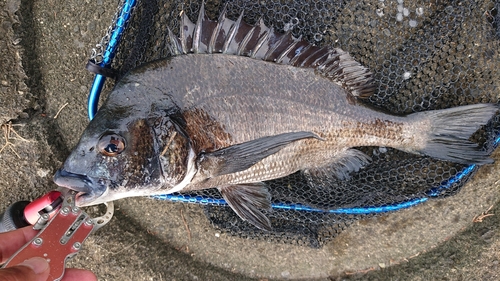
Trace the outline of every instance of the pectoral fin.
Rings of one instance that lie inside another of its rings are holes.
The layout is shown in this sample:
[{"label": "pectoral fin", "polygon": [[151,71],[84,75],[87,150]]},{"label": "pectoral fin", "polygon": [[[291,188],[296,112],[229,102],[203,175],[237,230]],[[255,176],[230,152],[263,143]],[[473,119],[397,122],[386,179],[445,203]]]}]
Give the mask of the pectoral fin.
[{"label": "pectoral fin", "polygon": [[263,159],[277,152],[292,142],[308,138],[322,139],[313,133],[301,131],[302,132],[285,133],[273,136],[265,137],[239,144],[228,147],[214,152],[201,155],[198,161],[198,169],[204,173],[207,178],[233,173],[247,169]]},{"label": "pectoral fin", "polygon": [[232,185],[218,188],[223,197],[229,205],[239,217],[257,227],[261,229],[269,231],[272,230],[269,219],[258,209],[271,209],[271,197],[265,185],[261,183],[250,183],[248,184]]}]

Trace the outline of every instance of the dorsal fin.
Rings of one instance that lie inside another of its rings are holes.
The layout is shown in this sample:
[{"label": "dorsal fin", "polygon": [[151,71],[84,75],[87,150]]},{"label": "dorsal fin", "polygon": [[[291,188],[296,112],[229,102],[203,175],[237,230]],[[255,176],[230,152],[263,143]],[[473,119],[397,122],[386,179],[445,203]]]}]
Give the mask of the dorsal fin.
[{"label": "dorsal fin", "polygon": [[322,47],[315,46],[299,38],[293,37],[290,32],[282,33],[277,32],[271,27],[267,27],[261,19],[254,25],[249,25],[243,21],[243,12],[235,22],[226,17],[226,6],[223,10],[217,21],[210,20],[206,15],[203,1],[196,24],[192,23],[184,12],[181,16],[182,18],[179,35],[180,39],[168,28],[168,33],[170,42],[169,47],[173,56],[191,53],[219,53],[243,56],[305,68],[312,68],[348,90],[352,95],[361,98],[368,98],[374,90],[372,82],[372,75],[370,71],[352,58],[348,53],[338,48]]}]

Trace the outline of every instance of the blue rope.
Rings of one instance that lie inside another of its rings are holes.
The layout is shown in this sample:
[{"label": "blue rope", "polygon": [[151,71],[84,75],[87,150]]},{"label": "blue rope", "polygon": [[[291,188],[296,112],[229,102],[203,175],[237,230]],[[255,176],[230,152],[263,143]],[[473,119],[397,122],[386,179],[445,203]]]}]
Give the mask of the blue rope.
[{"label": "blue rope", "polygon": [[300,211],[317,212],[321,212],[337,214],[360,215],[365,214],[384,213],[411,207],[426,201],[429,199],[427,198],[420,198],[393,205],[382,206],[366,207],[344,208],[325,210],[310,207],[305,205],[299,204],[284,204],[280,203],[276,204],[272,204],[273,208],[280,209]]},{"label": "blue rope", "polygon": [[[327,210],[315,208],[306,205],[300,204],[272,203],[272,208],[277,209],[298,211],[317,212],[339,214],[357,215],[366,214],[384,213],[394,211],[411,207],[426,201],[429,199],[424,197],[425,198],[419,198],[393,205],[382,206],[347,208],[343,208]],[[208,197],[177,194],[165,194],[161,195],[155,195],[150,197],[160,200],[166,200],[176,202],[217,205],[227,205],[227,203],[224,199],[220,199]]]}]

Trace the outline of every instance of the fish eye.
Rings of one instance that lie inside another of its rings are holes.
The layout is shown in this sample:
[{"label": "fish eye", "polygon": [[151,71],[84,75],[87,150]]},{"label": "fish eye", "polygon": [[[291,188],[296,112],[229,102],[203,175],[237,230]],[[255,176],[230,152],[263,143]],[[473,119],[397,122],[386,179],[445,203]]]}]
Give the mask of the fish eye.
[{"label": "fish eye", "polygon": [[101,136],[98,142],[97,147],[100,153],[106,156],[110,156],[112,157],[116,156],[122,152],[125,148],[125,141],[123,137],[119,135],[111,133],[109,133]]}]

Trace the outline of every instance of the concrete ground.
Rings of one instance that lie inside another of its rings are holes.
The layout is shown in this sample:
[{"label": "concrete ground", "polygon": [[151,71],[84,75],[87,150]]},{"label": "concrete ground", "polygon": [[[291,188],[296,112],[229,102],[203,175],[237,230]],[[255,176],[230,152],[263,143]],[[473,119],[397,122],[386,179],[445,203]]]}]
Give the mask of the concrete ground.
[{"label": "concrete ground", "polygon": [[[144,198],[127,199],[116,202],[117,210],[112,221],[88,239],[82,252],[70,262],[71,266],[91,269],[99,276],[99,280],[255,280],[278,279],[327,280],[500,280],[500,274],[500,160],[500,151],[493,155],[497,164],[486,166],[455,196],[399,212],[361,221],[348,228],[336,239],[320,249],[316,249],[237,238],[214,230],[207,221],[200,206],[168,203]],[[0,5],[0,123],[5,134],[0,136],[0,211],[15,201],[35,198],[56,187],[51,180],[53,174],[76,144],[87,123],[86,100],[93,76],[84,69],[91,49],[111,21],[116,2],[107,0],[65,1],[63,5],[58,1],[1,0]],[[492,206],[482,221],[473,223],[473,218],[487,211]]]}]

